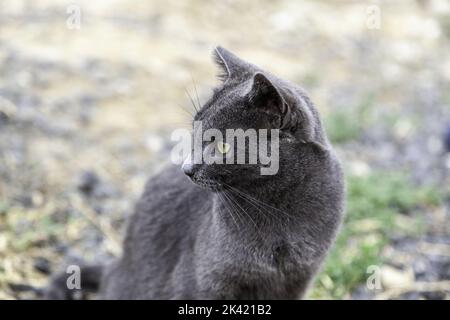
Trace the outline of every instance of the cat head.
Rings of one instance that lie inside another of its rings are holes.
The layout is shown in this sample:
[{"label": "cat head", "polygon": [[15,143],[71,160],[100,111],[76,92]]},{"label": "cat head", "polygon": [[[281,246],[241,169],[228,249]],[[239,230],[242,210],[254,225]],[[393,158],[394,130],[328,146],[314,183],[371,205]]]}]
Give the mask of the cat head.
[{"label": "cat head", "polygon": [[[327,151],[327,143],[322,131],[318,114],[302,90],[294,85],[282,80],[239,58],[224,48],[217,47],[212,54],[219,69],[220,85],[214,90],[212,96],[194,116],[194,147],[198,147],[183,164],[183,170],[194,182],[207,189],[218,190],[225,187],[258,187],[271,181],[282,181],[285,185],[295,178],[296,172],[304,172],[305,163]],[[211,155],[210,159],[200,161],[194,154],[198,154],[200,148],[203,156]],[[263,169],[275,167],[269,174],[263,174]],[[244,163],[238,159],[239,153],[244,155]],[[267,140],[260,140],[261,134],[266,134]],[[205,138],[204,132],[214,132],[218,134],[210,134]],[[235,136],[230,138],[229,132],[234,130]],[[257,158],[256,163],[249,160],[252,156]],[[266,150],[267,157],[263,160],[264,151],[260,150]],[[239,141],[238,134],[245,137]],[[265,148],[260,144],[264,141]],[[211,161],[211,159],[223,161]]]}]

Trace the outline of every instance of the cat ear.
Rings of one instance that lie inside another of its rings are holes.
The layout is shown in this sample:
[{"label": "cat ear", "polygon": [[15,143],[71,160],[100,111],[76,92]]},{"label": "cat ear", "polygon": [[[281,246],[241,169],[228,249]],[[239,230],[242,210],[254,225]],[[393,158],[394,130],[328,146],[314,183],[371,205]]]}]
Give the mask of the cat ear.
[{"label": "cat ear", "polygon": [[253,82],[250,90],[247,95],[247,97],[251,105],[266,113],[278,116],[280,120],[278,124],[279,128],[294,131],[298,130],[305,141],[313,141],[314,129],[314,117],[306,103],[303,99],[297,96],[288,89],[278,87],[263,74],[258,72],[253,77]]},{"label": "cat ear", "polygon": [[229,78],[238,76],[243,73],[247,73],[249,68],[249,64],[235,55],[229,51],[219,46],[214,49],[213,53],[213,57],[215,62],[220,68],[220,72],[218,76],[220,80],[224,81]]},{"label": "cat ear", "polygon": [[267,113],[277,115],[282,115],[287,112],[288,106],[285,100],[280,92],[272,82],[263,74],[258,72],[253,77],[253,81],[252,86],[247,96],[251,104],[255,107]]}]

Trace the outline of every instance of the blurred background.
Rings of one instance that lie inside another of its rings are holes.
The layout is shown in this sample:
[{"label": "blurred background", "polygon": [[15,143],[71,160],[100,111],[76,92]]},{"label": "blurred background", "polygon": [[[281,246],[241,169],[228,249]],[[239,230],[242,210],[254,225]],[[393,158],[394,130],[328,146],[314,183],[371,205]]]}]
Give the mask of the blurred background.
[{"label": "blurred background", "polygon": [[446,0],[396,1],[252,1],[98,0],[94,1],[0,0],[0,299],[33,298],[24,285],[44,286],[49,274],[70,263],[107,261],[119,253],[124,221],[129,216],[146,179],[169,159],[171,130],[189,126],[190,95],[205,102],[217,81],[210,51],[219,44],[263,68],[303,86],[316,104],[345,167],[348,192],[348,213],[339,238],[309,295],[310,299],[448,299],[450,295],[450,65],[450,2]]}]

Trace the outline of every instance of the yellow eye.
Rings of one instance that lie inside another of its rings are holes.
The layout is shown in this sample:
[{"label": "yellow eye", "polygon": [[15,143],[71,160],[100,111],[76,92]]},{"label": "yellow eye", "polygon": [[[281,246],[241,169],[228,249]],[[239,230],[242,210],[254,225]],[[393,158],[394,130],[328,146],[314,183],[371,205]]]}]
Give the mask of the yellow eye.
[{"label": "yellow eye", "polygon": [[222,142],[219,142],[217,145],[218,150],[221,154],[225,154],[229,151],[231,147],[230,144]]}]

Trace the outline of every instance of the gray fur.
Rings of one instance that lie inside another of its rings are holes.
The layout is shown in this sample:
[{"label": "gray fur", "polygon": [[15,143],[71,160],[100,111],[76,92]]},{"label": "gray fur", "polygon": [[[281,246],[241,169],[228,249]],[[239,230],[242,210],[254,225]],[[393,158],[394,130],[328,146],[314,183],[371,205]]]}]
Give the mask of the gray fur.
[{"label": "gray fur", "polygon": [[221,130],[228,128],[282,128],[280,138],[280,169],[275,176],[262,176],[257,165],[196,165],[190,179],[184,175],[180,167],[170,166],[149,180],[129,222],[123,246],[123,256],[106,269],[101,282],[101,297],[107,299],[293,299],[302,297],[319,269],[336,236],[344,212],[344,184],[341,168],[322,127],[318,113],[304,91],[300,88],[240,59],[220,46],[213,54],[222,72],[222,82],[211,98],[195,116],[195,120],[203,120],[204,129],[211,127]]}]

